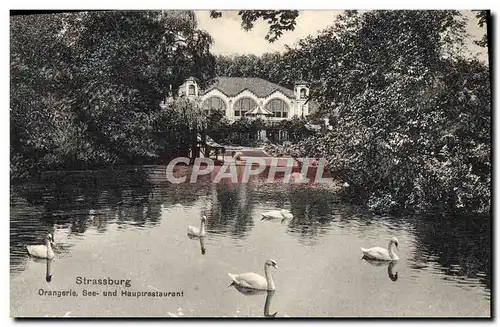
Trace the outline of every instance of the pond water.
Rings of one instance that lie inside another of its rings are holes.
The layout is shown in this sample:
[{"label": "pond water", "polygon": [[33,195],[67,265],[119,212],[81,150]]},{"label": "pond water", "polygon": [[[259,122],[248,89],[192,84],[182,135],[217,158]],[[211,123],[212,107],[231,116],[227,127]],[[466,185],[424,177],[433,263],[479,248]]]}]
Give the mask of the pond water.
[{"label": "pond water", "polygon": [[[334,191],[321,187],[263,182],[258,178],[247,184],[211,183],[205,178],[194,184],[171,184],[163,178],[165,167],[155,166],[116,171],[64,172],[48,173],[37,181],[11,187],[10,247],[11,316],[88,316],[226,317],[420,317],[490,316],[491,260],[490,220],[483,217],[456,217],[449,219],[412,216],[379,216],[342,201]],[[274,258],[279,268],[271,271],[276,285],[276,292],[246,295],[231,287],[228,273],[254,272],[264,275],[264,261]],[[399,239],[400,261],[394,265],[375,265],[361,258],[360,247],[385,246],[393,235]],[[27,256],[24,245],[41,243],[48,232],[54,233],[56,258],[50,264],[34,261]],[[78,277],[92,279],[130,279],[130,286],[77,285]],[[199,226],[202,214],[207,216],[207,235],[201,240],[187,237],[187,225]],[[295,215],[292,220],[261,220],[261,212],[287,208]],[[120,295],[122,291],[138,292],[175,292],[178,296],[137,298]],[[45,291],[75,291],[78,296],[39,295]],[[84,290],[99,292],[97,296],[83,296]],[[103,292],[115,290],[118,296],[104,296]],[[46,279],[46,270],[49,266],[52,279]]]}]

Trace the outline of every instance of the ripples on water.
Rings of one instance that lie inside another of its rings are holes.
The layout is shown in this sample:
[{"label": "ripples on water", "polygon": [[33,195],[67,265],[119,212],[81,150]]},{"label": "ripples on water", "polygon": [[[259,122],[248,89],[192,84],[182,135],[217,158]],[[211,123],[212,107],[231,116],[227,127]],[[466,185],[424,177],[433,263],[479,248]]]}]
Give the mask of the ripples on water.
[{"label": "ripples on water", "polygon": [[[490,269],[491,240],[489,219],[484,217],[455,217],[447,219],[432,217],[383,216],[371,214],[360,208],[343,202],[330,189],[256,182],[248,184],[214,184],[202,179],[198,184],[169,184],[163,177],[164,167],[148,167],[136,170],[47,173],[38,181],[13,186],[11,190],[10,249],[11,274],[22,275],[28,264],[24,244],[38,244],[46,232],[54,233],[58,260],[71,255],[72,248],[77,241],[82,242],[91,234],[107,236],[111,230],[150,229],[160,225],[165,217],[184,215],[196,218],[206,214],[209,246],[215,241],[222,243],[224,239],[230,239],[236,251],[262,252],[264,245],[254,240],[259,236],[253,233],[264,225],[276,232],[276,239],[265,239],[269,243],[286,241],[278,233],[291,236],[301,247],[315,249],[319,256],[331,255],[360,257],[359,247],[335,243],[336,238],[357,241],[366,246],[385,246],[390,235],[404,235],[400,239],[407,257],[387,272],[390,280],[397,283],[405,279],[410,282],[417,282],[424,276],[437,275],[441,281],[463,289],[481,289],[489,307],[491,282]],[[283,222],[260,222],[260,213],[278,208],[290,209],[295,219]],[[321,312],[310,312],[309,315],[322,315]],[[401,272],[397,279],[393,270]],[[180,312],[168,312],[178,317]],[[301,258],[307,266],[307,258]],[[215,250],[208,248],[208,254]],[[327,252],[319,252],[326,247]]]}]

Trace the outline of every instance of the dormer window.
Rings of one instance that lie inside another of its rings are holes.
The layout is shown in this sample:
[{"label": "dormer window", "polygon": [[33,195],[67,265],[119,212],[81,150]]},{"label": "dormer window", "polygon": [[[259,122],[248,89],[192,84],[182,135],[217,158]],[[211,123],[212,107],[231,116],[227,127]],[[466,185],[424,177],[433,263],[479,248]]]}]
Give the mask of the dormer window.
[{"label": "dormer window", "polygon": [[301,88],[300,91],[300,98],[303,99],[307,97],[306,92],[306,88]]},{"label": "dormer window", "polygon": [[189,89],[188,93],[190,96],[195,95],[195,86],[193,85],[189,85]]}]

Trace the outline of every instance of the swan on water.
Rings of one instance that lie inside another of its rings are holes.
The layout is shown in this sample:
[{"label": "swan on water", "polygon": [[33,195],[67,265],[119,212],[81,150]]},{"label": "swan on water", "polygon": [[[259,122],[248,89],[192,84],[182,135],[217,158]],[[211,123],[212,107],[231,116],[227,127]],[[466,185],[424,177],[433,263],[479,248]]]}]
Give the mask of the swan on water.
[{"label": "swan on water", "polygon": [[260,220],[271,219],[293,219],[293,215],[289,210],[283,209],[281,210],[273,210],[262,213],[262,219]]},{"label": "swan on water", "polygon": [[29,255],[34,258],[39,259],[45,259],[52,260],[55,256],[54,252],[51,245],[54,240],[52,234],[49,233],[45,238],[45,245],[27,245],[26,248]]},{"label": "swan on water", "polygon": [[231,286],[235,285],[235,286],[249,289],[262,290],[275,290],[275,285],[269,268],[273,267],[277,270],[277,265],[276,261],[270,259],[265,262],[264,269],[266,278],[260,275],[252,272],[240,274],[236,275],[236,274],[227,273],[232,280]]},{"label": "swan on water", "polygon": [[201,226],[199,230],[197,227],[196,227],[189,225],[188,226],[188,235],[191,236],[198,237],[205,236],[206,232],[205,231],[205,223],[207,218],[204,214],[201,219]]},{"label": "swan on water", "polygon": [[394,250],[394,248],[398,248],[399,243],[396,237],[394,237],[389,241],[387,249],[379,247],[374,247],[367,249],[361,247],[361,251],[363,252],[363,258],[375,260],[388,261],[396,261],[400,259]]},{"label": "swan on water", "polygon": [[234,154],[233,156],[235,161],[237,161],[241,160],[241,158],[243,155],[243,153],[239,151],[235,153]]}]

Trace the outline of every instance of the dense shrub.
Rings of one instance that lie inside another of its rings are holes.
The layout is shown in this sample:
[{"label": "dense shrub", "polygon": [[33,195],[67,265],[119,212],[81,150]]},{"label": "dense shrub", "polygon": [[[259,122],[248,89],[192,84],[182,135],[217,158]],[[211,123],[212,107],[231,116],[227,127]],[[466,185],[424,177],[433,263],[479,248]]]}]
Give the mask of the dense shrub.
[{"label": "dense shrub", "polygon": [[[348,12],[338,18],[334,25],[318,35],[300,41],[297,47],[284,53],[283,60],[294,58],[301,73],[307,73],[313,87],[312,92],[321,105],[321,112],[333,122],[333,130],[308,137],[297,144],[301,156],[320,156],[327,159],[330,168],[338,172],[346,186],[344,190],[347,199],[362,201],[375,211],[406,210],[420,212],[458,213],[486,212],[490,210],[491,165],[490,156],[491,99],[489,69],[484,63],[463,54],[465,20],[458,11],[375,11],[362,13]],[[274,153],[291,152],[288,147]]]}]

